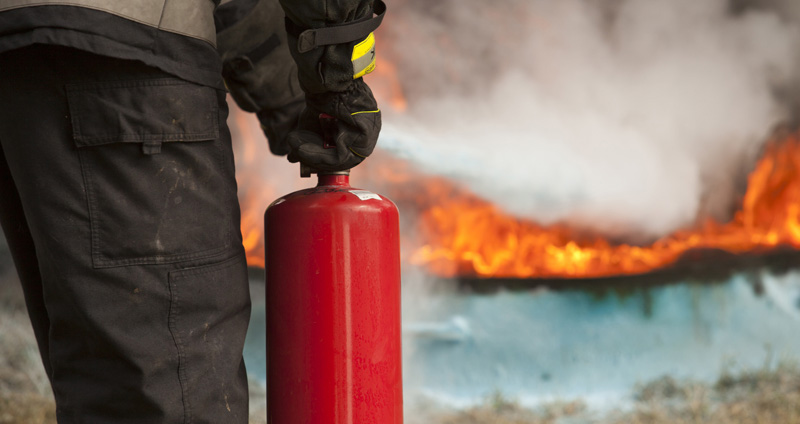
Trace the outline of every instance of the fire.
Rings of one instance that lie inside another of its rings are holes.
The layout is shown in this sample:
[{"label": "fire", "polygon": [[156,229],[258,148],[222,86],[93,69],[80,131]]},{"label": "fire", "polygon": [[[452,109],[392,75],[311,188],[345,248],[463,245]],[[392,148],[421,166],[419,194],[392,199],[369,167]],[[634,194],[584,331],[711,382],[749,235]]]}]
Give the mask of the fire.
[{"label": "fire", "polygon": [[[388,192],[401,206],[404,214],[420,212],[411,222],[418,227],[421,241],[407,237],[404,243],[409,263],[426,267],[433,274],[444,276],[470,275],[482,277],[540,278],[578,278],[645,273],[671,265],[689,250],[707,248],[737,253],[766,251],[779,246],[800,247],[800,135],[792,135],[781,141],[768,144],[764,155],[748,178],[748,188],[742,200],[742,207],[728,224],[707,220],[699,228],[682,230],[661,239],[649,246],[615,244],[601,237],[586,237],[563,225],[545,226],[509,215],[496,206],[443,179],[416,175],[407,163],[395,161],[388,167],[385,159],[373,158],[358,169],[357,175],[367,173],[369,181],[380,181],[388,186]],[[269,156],[263,136],[251,116],[239,111],[233,111],[235,137],[240,139],[237,163],[242,209],[242,232],[249,266],[264,267],[263,210],[282,192],[290,192],[298,187],[274,188],[258,171],[264,168],[263,158]],[[297,180],[294,167],[284,167],[292,180]]]},{"label": "fire", "polygon": [[[443,277],[461,276],[520,278],[580,278],[645,273],[672,265],[685,253],[694,249],[721,249],[732,253],[765,252],[780,246],[800,248],[800,135],[796,134],[766,145],[765,153],[748,178],[748,186],[740,208],[728,224],[707,220],[698,228],[678,231],[647,246],[617,244],[600,237],[586,237],[563,225],[545,226],[507,214],[497,206],[444,179],[415,174],[410,164],[385,158],[379,152],[356,171],[354,185],[359,185],[362,177],[371,184],[379,182],[397,203],[412,226],[417,226],[418,239],[408,236],[403,240],[404,258],[412,264],[425,267],[432,273]],[[236,155],[242,214],[242,232],[249,266],[264,267],[263,212],[268,204],[280,195],[310,184],[310,180],[298,180],[295,167],[287,165],[284,158],[274,158],[274,164],[265,167],[264,158],[269,156],[264,138],[253,117],[235,109],[231,116],[234,135],[239,141]],[[285,181],[296,181],[295,187],[276,184],[276,176]],[[269,178],[264,178],[263,169],[271,169]],[[286,175],[275,175],[279,167]]]},{"label": "fire", "polygon": [[613,244],[602,238],[582,238],[564,226],[545,227],[506,214],[497,207],[464,191],[455,190],[446,181],[438,180],[433,184],[438,195],[447,190],[452,193],[421,213],[420,226],[425,243],[412,254],[411,263],[425,266],[432,272],[440,276],[472,275],[487,277],[537,278],[546,277],[591,277],[644,273],[670,265],[689,250],[704,248],[719,249],[735,253],[767,251],[778,246],[800,247],[800,137],[793,135],[784,140],[768,144],[765,154],[749,177],[747,190],[741,208],[730,222],[723,224],[708,220],[700,228],[679,231],[644,247],[622,244]]},{"label": "fire", "polygon": [[[404,214],[418,229],[419,239],[408,236],[403,240],[404,258],[412,264],[426,267],[433,274],[449,277],[460,275],[513,278],[578,278],[647,273],[673,264],[685,253],[694,249],[721,249],[732,253],[763,252],[782,246],[800,248],[800,135],[795,134],[767,145],[765,153],[748,179],[748,188],[741,202],[741,208],[727,224],[708,220],[697,228],[678,231],[647,246],[637,246],[612,242],[599,236],[586,236],[564,225],[545,226],[507,214],[498,207],[443,179],[417,175],[404,163],[395,160],[388,168],[385,160],[370,158],[354,175],[367,174],[370,182],[379,181],[389,187],[385,191],[400,204]],[[242,213],[242,232],[249,266],[264,266],[263,211],[278,195],[299,188],[276,185],[272,175],[265,182],[263,158],[269,157],[265,140],[253,117],[235,109],[232,113],[234,137],[240,141],[236,154]],[[368,79],[382,107],[400,114],[407,109],[407,103],[397,69],[392,61],[379,58],[377,69]],[[297,181],[295,168],[291,167],[292,179]],[[286,171],[285,160],[278,158]]]}]

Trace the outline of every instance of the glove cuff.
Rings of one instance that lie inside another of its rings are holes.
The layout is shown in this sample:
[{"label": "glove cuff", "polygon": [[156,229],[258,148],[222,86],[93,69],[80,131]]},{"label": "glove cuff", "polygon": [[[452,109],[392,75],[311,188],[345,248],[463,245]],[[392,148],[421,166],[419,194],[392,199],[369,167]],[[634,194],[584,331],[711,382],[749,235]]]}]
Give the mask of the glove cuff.
[{"label": "glove cuff", "polygon": [[374,9],[369,9],[366,14],[349,23],[317,28],[306,28],[298,24],[287,16],[285,23],[289,39],[289,46],[293,57],[298,65],[298,75],[302,89],[308,94],[318,94],[326,92],[341,92],[347,90],[353,81],[372,71],[375,67],[375,38],[373,32],[381,23],[386,11],[386,4],[381,0],[375,0]]},{"label": "glove cuff", "polygon": [[319,47],[330,45],[345,44],[363,39],[377,29],[381,24],[387,10],[385,3],[381,0],[375,0],[372,13],[362,18],[352,22],[319,28],[306,29],[296,24],[287,17],[285,21],[287,33],[297,38],[297,44],[296,48],[299,53],[306,53]]}]

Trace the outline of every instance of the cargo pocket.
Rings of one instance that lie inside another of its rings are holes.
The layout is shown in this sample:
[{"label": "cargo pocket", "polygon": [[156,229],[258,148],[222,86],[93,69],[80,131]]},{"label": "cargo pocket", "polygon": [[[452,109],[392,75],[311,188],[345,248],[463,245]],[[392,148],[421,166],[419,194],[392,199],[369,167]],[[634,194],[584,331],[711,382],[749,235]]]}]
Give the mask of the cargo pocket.
[{"label": "cargo pocket", "polygon": [[247,378],[242,355],[250,314],[249,287],[244,253],[218,264],[170,272],[169,277],[170,298],[169,327],[177,348],[179,359],[178,374],[182,391],[186,423],[195,422],[195,417],[202,417],[202,422],[225,423],[247,422]]},{"label": "cargo pocket", "polygon": [[93,266],[100,267],[168,263],[215,256],[231,248],[231,199],[235,202],[235,184],[231,162],[226,159],[226,148],[220,139],[217,90],[176,79],[166,78],[144,80],[67,85],[67,91],[74,141],[79,151],[91,222]]}]

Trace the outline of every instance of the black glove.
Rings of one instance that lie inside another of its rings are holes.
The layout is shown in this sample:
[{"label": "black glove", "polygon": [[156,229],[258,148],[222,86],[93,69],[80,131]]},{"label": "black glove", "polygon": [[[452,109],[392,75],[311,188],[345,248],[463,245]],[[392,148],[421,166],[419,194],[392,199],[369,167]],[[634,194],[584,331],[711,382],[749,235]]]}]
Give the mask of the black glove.
[{"label": "black glove", "polygon": [[287,155],[291,150],[288,139],[289,133],[298,128],[298,119],[306,104],[301,97],[292,102],[277,109],[263,109],[256,114],[259,120],[261,127],[264,132],[269,144],[270,151],[274,154],[280,156]]},{"label": "black glove", "polygon": [[[381,127],[381,114],[371,91],[362,78],[375,68],[375,38],[373,32],[379,25],[386,10],[385,4],[379,0],[317,0],[300,2],[292,0],[280,0],[285,10],[289,49],[298,67],[298,77],[306,98],[306,108],[301,115],[298,129],[287,137],[291,150],[288,159],[292,162],[301,162],[318,171],[342,171],[358,165],[374,150]],[[335,126],[330,132],[323,128],[319,118],[326,115],[332,116]],[[325,137],[330,137],[332,146],[326,149]]]},{"label": "black glove", "polygon": [[[381,113],[369,87],[360,78],[352,82],[348,91],[308,95],[306,101],[307,106],[301,115],[298,130],[289,134],[287,139],[291,149],[288,158],[290,162],[301,162],[318,171],[339,171],[349,169],[361,163],[374,150],[381,127]],[[324,114],[335,119],[335,127],[331,133],[323,127]],[[336,148],[324,148],[324,136],[329,136]]]}]

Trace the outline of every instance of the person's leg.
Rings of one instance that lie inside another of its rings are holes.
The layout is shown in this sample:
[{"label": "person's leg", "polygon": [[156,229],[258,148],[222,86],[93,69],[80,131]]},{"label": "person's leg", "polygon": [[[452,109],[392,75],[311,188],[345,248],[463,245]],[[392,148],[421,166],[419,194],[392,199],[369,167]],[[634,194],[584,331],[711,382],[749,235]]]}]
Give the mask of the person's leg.
[{"label": "person's leg", "polygon": [[9,169],[1,145],[0,147],[0,221],[22,286],[27,309],[32,325],[42,359],[48,378],[51,378],[51,369],[49,361],[49,341],[48,336],[50,324],[44,302],[41,277],[33,241],[22,208],[18,193]]},{"label": "person's leg", "polygon": [[[241,354],[249,316],[249,290],[239,228],[239,216],[224,93],[187,83],[139,63],[101,57],[65,48],[36,46],[0,55],[0,141],[36,248],[18,252],[23,257],[35,253],[41,275],[42,296],[49,320],[49,360],[59,423],[247,423],[247,377]],[[15,224],[4,218],[4,226]]]}]

